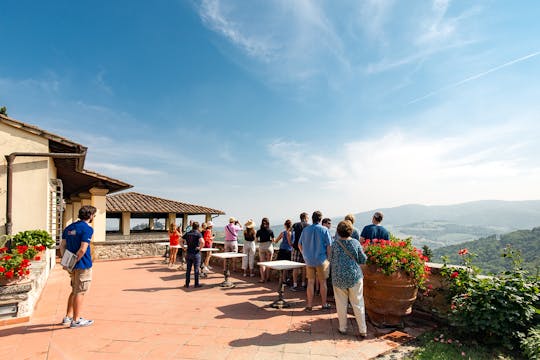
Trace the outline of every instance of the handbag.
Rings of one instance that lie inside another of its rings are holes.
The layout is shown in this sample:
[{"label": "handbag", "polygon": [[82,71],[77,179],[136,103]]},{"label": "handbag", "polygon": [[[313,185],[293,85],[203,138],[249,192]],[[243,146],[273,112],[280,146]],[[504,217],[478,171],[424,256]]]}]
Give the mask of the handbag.
[{"label": "handbag", "polygon": [[356,264],[360,267],[360,265],[357,260],[346,247],[342,244],[340,239],[336,239],[336,241],[338,244],[351,259],[353,259]]}]

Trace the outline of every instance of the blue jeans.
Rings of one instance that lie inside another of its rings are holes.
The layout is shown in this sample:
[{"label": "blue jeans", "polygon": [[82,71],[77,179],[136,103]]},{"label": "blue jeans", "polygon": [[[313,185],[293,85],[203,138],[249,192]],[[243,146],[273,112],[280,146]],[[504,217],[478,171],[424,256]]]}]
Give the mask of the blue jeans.
[{"label": "blue jeans", "polygon": [[186,262],[187,266],[186,271],[186,281],[185,285],[189,287],[190,281],[191,270],[192,266],[194,268],[194,272],[195,286],[199,286],[199,275],[201,260],[201,254],[199,253],[195,254],[187,253],[186,256]]}]

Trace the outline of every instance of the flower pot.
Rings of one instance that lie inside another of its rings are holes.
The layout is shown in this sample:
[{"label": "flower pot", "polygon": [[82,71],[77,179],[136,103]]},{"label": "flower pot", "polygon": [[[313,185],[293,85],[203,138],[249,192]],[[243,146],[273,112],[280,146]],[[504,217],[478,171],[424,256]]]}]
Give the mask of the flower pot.
[{"label": "flower pot", "polygon": [[417,286],[411,278],[405,273],[400,271],[390,275],[385,275],[377,271],[377,267],[373,265],[362,265],[362,269],[364,276],[364,292],[365,308],[370,320],[374,325],[379,327],[390,326],[403,326],[402,317],[411,313],[413,304],[417,295]]},{"label": "flower pot", "polygon": [[16,277],[8,278],[4,276],[0,276],[0,286],[5,286],[18,284],[20,282],[26,278],[23,277]]}]

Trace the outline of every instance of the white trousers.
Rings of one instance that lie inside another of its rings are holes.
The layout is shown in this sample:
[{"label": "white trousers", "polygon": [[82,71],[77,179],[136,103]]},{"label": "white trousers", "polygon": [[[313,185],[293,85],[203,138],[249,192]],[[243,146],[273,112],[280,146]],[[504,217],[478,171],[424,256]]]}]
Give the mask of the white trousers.
[{"label": "white trousers", "polygon": [[243,253],[248,255],[246,256],[248,257],[243,257],[242,260],[242,269],[245,270],[249,267],[249,269],[253,270],[254,268],[254,264],[255,254],[256,250],[255,241],[244,241],[243,246]]},{"label": "white trousers", "polygon": [[347,327],[347,303],[350,302],[353,309],[360,333],[364,335],[367,331],[365,317],[365,313],[363,293],[363,279],[360,279],[353,287],[344,289],[333,286],[334,294],[339,325],[339,331],[346,331]]}]

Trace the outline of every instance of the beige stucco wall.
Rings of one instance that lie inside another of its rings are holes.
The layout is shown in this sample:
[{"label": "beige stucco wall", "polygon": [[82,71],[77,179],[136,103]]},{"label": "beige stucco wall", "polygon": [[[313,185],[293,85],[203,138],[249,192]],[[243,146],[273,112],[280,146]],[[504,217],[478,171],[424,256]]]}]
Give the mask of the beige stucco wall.
[{"label": "beige stucco wall", "polygon": [[[49,179],[51,175],[56,175],[53,161],[48,158],[38,157],[16,157],[13,166],[13,194],[12,221],[13,225],[12,232],[14,234],[20,231],[34,229],[40,229],[47,230],[48,221]],[[4,156],[14,152],[49,152],[48,140],[4,124],[0,124],[0,152],[1,156],[0,163],[0,233],[5,233],[6,211],[6,177],[7,161]]]}]

